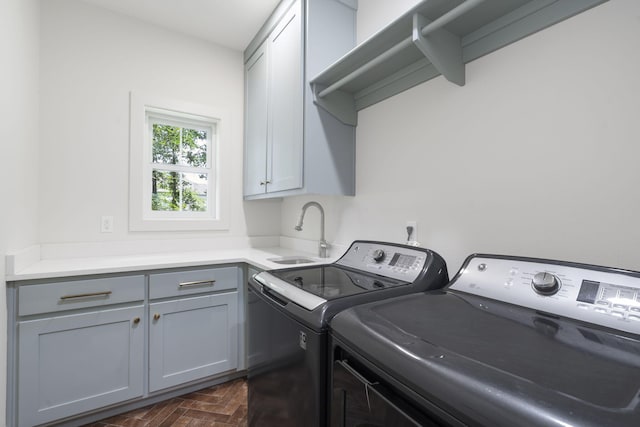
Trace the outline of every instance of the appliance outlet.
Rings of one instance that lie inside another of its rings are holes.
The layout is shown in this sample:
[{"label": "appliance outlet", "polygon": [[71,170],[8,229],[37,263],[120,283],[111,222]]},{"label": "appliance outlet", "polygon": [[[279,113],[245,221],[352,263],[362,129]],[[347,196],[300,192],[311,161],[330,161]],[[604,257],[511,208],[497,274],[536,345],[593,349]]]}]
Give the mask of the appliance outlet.
[{"label": "appliance outlet", "polygon": [[114,220],[113,216],[102,216],[101,219],[101,232],[104,233],[112,233],[113,231],[113,224]]},{"label": "appliance outlet", "polygon": [[419,246],[418,239],[417,221],[407,221],[406,224],[406,228],[407,244],[415,246]]}]

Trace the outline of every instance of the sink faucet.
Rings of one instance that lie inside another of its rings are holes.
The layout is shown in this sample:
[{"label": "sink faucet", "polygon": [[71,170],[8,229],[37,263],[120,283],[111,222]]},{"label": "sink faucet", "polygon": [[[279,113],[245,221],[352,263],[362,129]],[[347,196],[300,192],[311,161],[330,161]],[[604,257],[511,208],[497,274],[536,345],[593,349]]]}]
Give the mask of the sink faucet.
[{"label": "sink faucet", "polygon": [[302,231],[303,222],[306,211],[309,207],[313,206],[318,208],[320,212],[321,216],[321,237],[319,243],[319,258],[327,258],[328,256],[327,250],[329,246],[325,239],[325,223],[324,210],[318,202],[312,201],[303,205],[301,214],[298,223],[294,228],[298,231]]}]

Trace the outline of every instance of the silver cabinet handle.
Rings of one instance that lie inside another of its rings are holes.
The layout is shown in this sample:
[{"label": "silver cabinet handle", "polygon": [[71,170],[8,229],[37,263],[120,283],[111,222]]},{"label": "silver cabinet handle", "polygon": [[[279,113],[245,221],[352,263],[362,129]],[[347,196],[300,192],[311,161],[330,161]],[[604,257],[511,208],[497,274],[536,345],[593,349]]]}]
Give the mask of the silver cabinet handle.
[{"label": "silver cabinet handle", "polygon": [[179,288],[182,288],[196,286],[214,286],[215,282],[215,280],[204,280],[206,281],[201,281],[183,282],[179,283]]},{"label": "silver cabinet handle", "polygon": [[61,295],[60,300],[78,299],[82,298],[86,298],[104,296],[108,296],[112,294],[112,291],[102,291],[104,292],[87,293],[81,294],[77,294],[62,296]]}]

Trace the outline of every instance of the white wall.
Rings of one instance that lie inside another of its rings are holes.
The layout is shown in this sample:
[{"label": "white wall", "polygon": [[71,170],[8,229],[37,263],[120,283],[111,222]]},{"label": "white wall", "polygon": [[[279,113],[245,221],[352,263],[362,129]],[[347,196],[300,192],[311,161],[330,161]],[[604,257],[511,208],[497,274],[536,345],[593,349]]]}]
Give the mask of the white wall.
[{"label": "white wall", "polygon": [[0,127],[0,158],[3,162],[0,171],[0,255],[0,425],[4,425],[6,410],[6,339],[7,325],[4,254],[37,243],[37,229],[38,123],[38,72],[39,38],[38,19],[39,9],[37,0],[5,0],[0,3]]},{"label": "white wall", "polygon": [[37,215],[38,139],[38,76],[39,68],[38,1],[7,0],[0,3],[0,53],[2,60],[0,67],[0,117],[0,140],[2,164],[0,171],[2,182],[0,204],[0,252],[17,249],[33,244],[37,239],[36,219]]},{"label": "white wall", "polygon": [[396,0],[392,1],[384,0],[362,0],[358,2],[357,23],[357,40],[359,44],[382,29],[394,20],[421,1],[422,0]]},{"label": "white wall", "polygon": [[[354,198],[324,197],[299,197],[283,201],[282,234],[315,239],[318,231],[314,218],[302,233],[292,231],[302,203],[313,198],[320,201],[328,207],[327,240],[345,244],[358,237],[402,242],[405,237],[405,220],[418,220],[419,241],[443,255],[454,273],[467,255],[476,252],[513,254],[587,262],[640,270],[640,197],[638,193],[640,148],[640,78],[640,2],[633,0],[613,0],[468,64],[466,86],[460,88],[439,77],[360,112],[357,133],[357,192]],[[386,1],[360,1],[358,20],[362,39],[377,30],[379,16],[391,21],[397,14]]]},{"label": "white wall", "polygon": [[[252,204],[242,202],[243,89],[242,53],[173,32],[117,14],[77,0],[49,0],[42,3],[41,113],[41,134],[40,225],[42,243],[91,242],[127,242],[138,240],[182,238],[209,238],[254,235],[278,235],[280,204],[275,202],[261,204],[258,209]],[[227,139],[221,143],[231,145],[231,158],[224,160],[233,172],[228,178],[230,189],[230,230],[221,232],[161,233],[128,232],[129,108],[129,91],[141,92],[183,101],[220,107],[229,112],[229,123],[224,123]],[[111,234],[99,233],[101,215],[113,215],[115,231]]]}]

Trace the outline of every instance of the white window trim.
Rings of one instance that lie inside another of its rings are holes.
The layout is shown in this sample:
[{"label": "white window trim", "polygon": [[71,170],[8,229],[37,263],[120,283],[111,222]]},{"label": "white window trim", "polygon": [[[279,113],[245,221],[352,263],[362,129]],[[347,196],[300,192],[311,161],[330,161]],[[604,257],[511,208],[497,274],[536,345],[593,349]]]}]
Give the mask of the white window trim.
[{"label": "white window trim", "polygon": [[[229,205],[228,182],[229,172],[226,167],[229,163],[229,142],[224,131],[228,123],[226,111],[215,107],[185,102],[173,99],[131,92],[130,97],[130,121],[129,230],[134,231],[167,231],[224,230],[229,229]],[[208,197],[215,197],[215,210],[206,213],[190,212],[186,215],[159,215],[151,211],[149,198],[151,185],[149,170],[145,165],[151,157],[150,148],[145,142],[148,133],[147,112],[159,117],[169,110],[173,117],[188,117],[199,116],[216,123],[215,139],[216,143],[212,152],[215,163],[212,168],[214,176],[208,178],[214,182],[215,194],[209,194]]]}]

